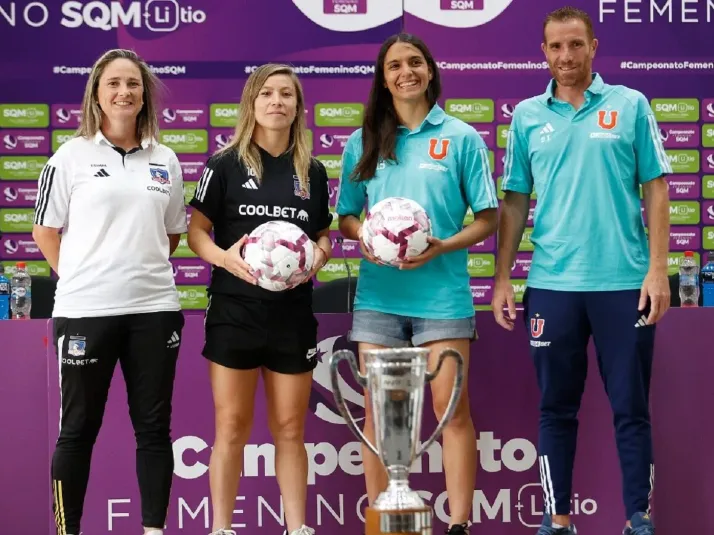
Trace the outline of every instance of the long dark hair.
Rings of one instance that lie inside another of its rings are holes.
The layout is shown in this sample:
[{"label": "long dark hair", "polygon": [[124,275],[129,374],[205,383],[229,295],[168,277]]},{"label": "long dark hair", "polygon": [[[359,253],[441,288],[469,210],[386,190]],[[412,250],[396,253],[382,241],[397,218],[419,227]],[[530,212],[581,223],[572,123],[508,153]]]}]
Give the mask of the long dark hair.
[{"label": "long dark hair", "polygon": [[385,160],[397,161],[395,150],[397,129],[399,122],[389,89],[385,87],[384,64],[386,55],[390,47],[397,42],[410,44],[417,48],[423,55],[432,73],[432,78],[428,86],[426,94],[430,109],[436,104],[441,92],[441,83],[438,69],[431,53],[425,43],[414,35],[406,33],[400,33],[389,38],[384,42],[379,52],[375,66],[375,72],[362,127],[362,155],[352,174],[352,178],[357,181],[369,180],[374,177],[380,157]]}]

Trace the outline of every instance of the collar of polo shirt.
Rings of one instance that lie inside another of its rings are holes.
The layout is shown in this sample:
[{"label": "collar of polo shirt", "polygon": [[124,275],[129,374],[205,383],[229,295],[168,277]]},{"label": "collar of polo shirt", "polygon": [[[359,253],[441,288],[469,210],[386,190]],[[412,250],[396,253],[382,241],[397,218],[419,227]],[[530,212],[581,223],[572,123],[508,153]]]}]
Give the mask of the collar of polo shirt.
[{"label": "collar of polo shirt", "polygon": [[[589,87],[585,91],[587,96],[599,95],[604,91],[605,85],[604,81],[598,72],[592,73],[592,81]],[[552,104],[553,102],[558,100],[555,97],[555,92],[556,84],[555,79],[551,79],[549,82],[545,92],[539,96],[540,101],[548,105]]]},{"label": "collar of polo shirt", "polygon": [[438,104],[434,104],[434,105],[420,125],[411,132],[405,125],[399,125],[397,128],[398,134],[416,134],[422,131],[426,124],[427,123],[437,126],[443,123],[446,117],[446,113],[444,111]]},{"label": "collar of polo shirt", "polygon": [[[111,147],[115,146],[106,138],[101,130],[98,130],[94,138],[94,143],[98,145],[102,144],[102,143],[106,144]],[[146,138],[141,141],[141,146],[144,150],[150,146],[153,146],[157,144],[156,139]]]}]

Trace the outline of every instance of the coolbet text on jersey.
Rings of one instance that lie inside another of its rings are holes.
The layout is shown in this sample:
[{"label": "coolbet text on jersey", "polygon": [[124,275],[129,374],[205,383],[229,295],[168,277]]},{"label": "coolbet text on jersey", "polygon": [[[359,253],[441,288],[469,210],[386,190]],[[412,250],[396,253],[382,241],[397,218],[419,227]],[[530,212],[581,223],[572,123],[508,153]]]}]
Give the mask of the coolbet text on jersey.
[{"label": "coolbet text on jersey", "polygon": [[[390,197],[404,197],[414,200],[424,208],[431,220],[433,236],[440,239],[449,238],[462,230],[464,219],[469,206],[474,213],[497,206],[497,198],[488,158],[488,151],[481,137],[471,126],[447,114],[436,104],[420,126],[411,131],[401,125],[398,129],[396,147],[397,162],[380,161],[375,176],[367,181],[357,182],[349,178],[362,153],[362,130],[358,130],[350,136],[344,151],[341,182],[336,211],[341,216],[352,215],[359,218],[366,204],[368,209],[381,200]],[[474,310],[467,266],[467,250],[463,249],[440,255],[415,270],[402,270],[365,261],[361,263],[354,308],[431,319],[455,319],[473,316]]]},{"label": "coolbet text on jersey", "polygon": [[657,123],[646,97],[636,90],[606,84],[598,74],[594,74],[592,83],[585,93],[585,102],[579,110],[553,96],[553,81],[544,94],[527,99],[516,106],[508,136],[502,190],[527,194],[536,193],[537,199],[532,237],[534,251],[528,282],[529,287],[554,290],[593,291],[639,289],[647,272],[649,263],[648,245],[641,213],[640,185],[672,172],[660,138]]},{"label": "coolbet text on jersey", "polygon": [[[220,153],[213,156],[208,160],[198,184],[196,192],[189,205],[203,214],[212,222],[216,244],[226,251],[244,235],[248,235],[260,225],[272,220],[283,220],[299,226],[312,241],[317,241],[319,232],[329,228],[332,218],[328,205],[327,175],[324,166],[317,160],[312,161],[309,171],[309,187],[307,193],[301,192],[290,151],[275,158],[263,149],[259,148],[264,171],[264,180],[257,180],[255,171],[242,164],[234,152]],[[284,301],[292,298],[310,296],[312,289],[312,280],[284,292],[273,292],[245,282],[222,267],[216,266],[212,271],[209,294],[217,293],[262,299]]]}]

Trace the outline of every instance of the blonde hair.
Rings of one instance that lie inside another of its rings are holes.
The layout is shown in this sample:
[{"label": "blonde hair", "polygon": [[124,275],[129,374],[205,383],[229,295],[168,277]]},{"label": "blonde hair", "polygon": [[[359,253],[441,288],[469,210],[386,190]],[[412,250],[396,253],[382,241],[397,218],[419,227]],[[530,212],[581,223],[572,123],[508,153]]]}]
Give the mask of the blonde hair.
[{"label": "blonde hair", "polygon": [[82,105],[82,119],[75,136],[89,139],[95,136],[102,126],[102,112],[97,97],[99,81],[106,67],[113,61],[117,59],[126,59],[132,61],[139,69],[141,73],[143,89],[143,105],[137,117],[136,124],[136,135],[139,142],[145,139],[158,139],[159,128],[157,114],[157,98],[159,90],[163,88],[163,84],[151,71],[146,62],[133,51],[124,49],[114,49],[106,52],[94,63],[86,85]]},{"label": "blonde hair", "polygon": [[244,86],[237,118],[235,133],[231,142],[217,152],[235,151],[239,160],[254,170],[258,181],[262,179],[263,168],[259,150],[252,138],[256,123],[254,105],[261,89],[269,78],[274,75],[286,75],[290,77],[295,88],[297,100],[296,116],[291,126],[290,133],[289,149],[293,155],[293,164],[303,192],[308,192],[309,184],[309,170],[312,159],[308,138],[305,116],[305,105],[303,89],[299,80],[292,68],[286,65],[273,63],[260,66],[249,77]]}]

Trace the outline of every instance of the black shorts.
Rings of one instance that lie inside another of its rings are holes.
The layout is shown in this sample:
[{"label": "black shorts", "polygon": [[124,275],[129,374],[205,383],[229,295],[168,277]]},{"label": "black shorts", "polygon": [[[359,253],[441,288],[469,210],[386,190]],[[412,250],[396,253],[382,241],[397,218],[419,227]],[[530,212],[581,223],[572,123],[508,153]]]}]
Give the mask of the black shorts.
[{"label": "black shorts", "polygon": [[278,373],[295,374],[312,371],[317,366],[317,321],[313,313],[310,299],[285,303],[244,297],[235,297],[222,294],[212,294],[206,311],[204,357],[213,362],[229,368],[247,370],[263,367]]}]

